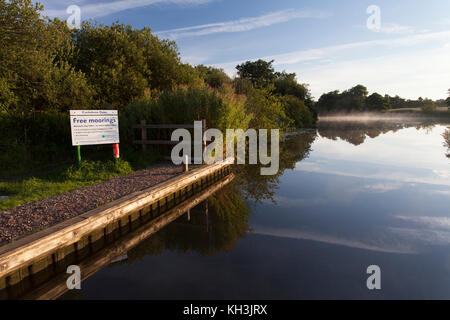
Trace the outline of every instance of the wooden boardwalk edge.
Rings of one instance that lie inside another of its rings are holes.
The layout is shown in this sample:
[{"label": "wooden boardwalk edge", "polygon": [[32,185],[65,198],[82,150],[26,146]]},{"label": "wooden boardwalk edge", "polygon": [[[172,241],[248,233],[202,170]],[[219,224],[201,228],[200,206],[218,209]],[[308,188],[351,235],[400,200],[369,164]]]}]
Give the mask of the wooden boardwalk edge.
[{"label": "wooden boardwalk edge", "polygon": [[198,168],[175,177],[154,186],[141,191],[135,192],[112,202],[51,227],[6,245],[0,248],[0,278],[1,278],[25,266],[33,261],[46,256],[58,249],[71,245],[78,241],[84,236],[115,221],[128,214],[144,208],[150,203],[154,202],[190,185],[196,181],[228,166],[233,163],[232,159],[226,159],[224,161]]},{"label": "wooden boardwalk edge", "polygon": [[[81,262],[78,265],[82,271],[82,282],[110,263],[114,258],[130,250],[143,241],[163,228],[212,195],[229,183],[234,179],[234,174],[230,174],[216,184],[209,187],[200,194],[189,200],[176,206],[153,221],[149,222],[126,236],[122,239]],[[68,274],[63,273],[23,296],[21,299],[30,300],[45,300],[56,299],[67,291],[68,291],[66,283]]]}]

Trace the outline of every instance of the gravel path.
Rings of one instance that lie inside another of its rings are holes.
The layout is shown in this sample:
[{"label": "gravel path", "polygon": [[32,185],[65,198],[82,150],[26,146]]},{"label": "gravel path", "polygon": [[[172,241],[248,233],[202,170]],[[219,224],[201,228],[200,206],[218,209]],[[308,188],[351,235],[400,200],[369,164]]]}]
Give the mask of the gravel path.
[{"label": "gravel path", "polygon": [[89,211],[109,201],[115,200],[131,193],[145,189],[183,172],[182,166],[177,166],[169,163],[167,164],[162,164],[124,176],[116,177],[97,184],[26,204],[7,210],[0,212],[0,245],[3,245],[18,237],[56,224]]}]

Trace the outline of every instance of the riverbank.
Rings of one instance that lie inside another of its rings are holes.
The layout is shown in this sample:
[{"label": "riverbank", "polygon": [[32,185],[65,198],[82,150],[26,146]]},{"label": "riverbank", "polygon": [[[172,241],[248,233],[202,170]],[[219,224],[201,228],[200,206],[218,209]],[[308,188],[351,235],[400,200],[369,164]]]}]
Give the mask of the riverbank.
[{"label": "riverbank", "polygon": [[[41,231],[13,242],[0,248],[0,291],[5,289],[8,294],[12,288],[25,279],[35,285],[37,277],[41,277],[46,271],[50,270],[53,276],[58,263],[68,262],[69,266],[98,251],[99,246],[104,246],[120,238],[129,232],[149,221],[155,222],[143,234],[133,238],[130,246],[135,245],[148,236],[199,204],[213,193],[232,180],[234,176],[231,171],[232,158],[220,162],[200,167],[173,177],[156,185],[130,194]],[[119,246],[116,250],[118,256],[122,247]],[[207,190],[207,195],[201,192]]]},{"label": "riverbank", "polygon": [[96,184],[66,192],[32,202],[14,207],[0,212],[0,245],[7,243],[15,239],[38,231],[79,215],[134,192],[148,188],[171,178],[183,172],[182,166],[176,166],[170,163],[162,163],[143,170],[134,172],[127,175],[118,176]]}]

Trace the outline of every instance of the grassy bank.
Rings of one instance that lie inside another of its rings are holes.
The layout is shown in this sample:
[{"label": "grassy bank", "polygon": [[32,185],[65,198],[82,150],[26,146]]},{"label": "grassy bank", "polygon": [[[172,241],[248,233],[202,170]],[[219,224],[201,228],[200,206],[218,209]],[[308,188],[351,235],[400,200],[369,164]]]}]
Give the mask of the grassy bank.
[{"label": "grassy bank", "polygon": [[26,178],[20,181],[0,182],[0,194],[10,196],[10,198],[0,201],[0,211],[6,210],[16,206],[45,198],[80,188],[92,185],[116,176],[128,174],[134,171],[127,161],[120,160],[116,163],[111,160],[109,161],[84,161],[80,168],[73,166],[38,177],[34,177]]}]

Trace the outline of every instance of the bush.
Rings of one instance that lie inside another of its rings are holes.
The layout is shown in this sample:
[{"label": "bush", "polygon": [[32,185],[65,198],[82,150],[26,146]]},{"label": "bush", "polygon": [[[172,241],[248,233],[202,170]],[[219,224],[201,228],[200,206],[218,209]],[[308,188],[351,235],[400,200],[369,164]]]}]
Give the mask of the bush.
[{"label": "bush", "polygon": [[260,89],[252,89],[248,95],[248,98],[246,102],[246,112],[252,114],[253,116],[250,126],[257,129],[278,129],[285,130],[293,127],[293,121],[287,117],[281,99],[272,94],[271,88],[264,88]]},{"label": "bush", "polygon": [[73,150],[71,140],[69,116],[68,113],[46,112],[35,112],[31,113],[0,113],[0,176],[8,176],[12,173],[19,174],[23,173],[33,168],[47,165],[53,163],[57,163],[67,159],[73,154]]},{"label": "bush", "polygon": [[106,161],[83,161],[80,167],[72,166],[65,171],[63,175],[63,180],[79,181],[86,182],[100,182],[119,175],[129,174],[133,171],[129,163],[126,161],[120,159],[116,162],[112,160]]},{"label": "bush", "polygon": [[421,108],[423,112],[432,112],[437,110],[437,106],[436,103],[430,100],[425,100],[423,107]]},{"label": "bush", "polygon": [[189,88],[181,87],[172,92],[166,92],[161,95],[152,108],[152,114],[151,118],[158,123],[190,124],[195,120],[206,119],[208,128],[216,128],[224,131],[229,128],[237,129],[238,128],[247,129],[251,116],[246,114],[245,105],[245,97],[241,96],[235,95],[231,87],[225,87],[218,91],[209,87]]},{"label": "bush", "polygon": [[314,126],[314,118],[308,107],[306,107],[304,101],[297,98],[297,97],[288,95],[281,98],[281,100],[284,106],[286,115],[294,121],[294,126],[297,128],[306,128]]}]

